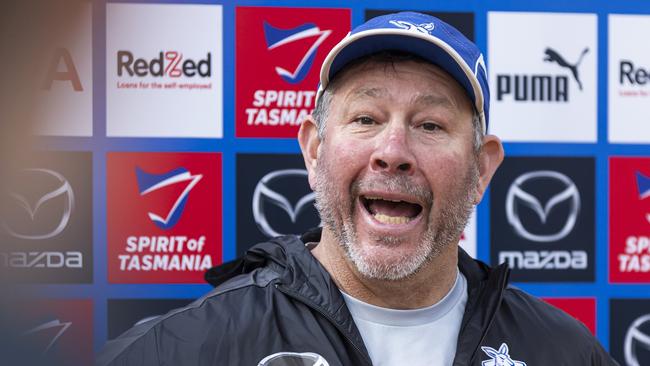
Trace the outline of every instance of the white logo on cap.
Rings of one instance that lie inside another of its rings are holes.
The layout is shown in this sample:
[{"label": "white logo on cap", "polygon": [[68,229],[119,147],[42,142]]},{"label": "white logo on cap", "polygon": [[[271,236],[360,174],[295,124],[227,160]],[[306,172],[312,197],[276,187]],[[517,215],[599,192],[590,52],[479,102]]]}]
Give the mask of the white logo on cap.
[{"label": "white logo on cap", "polygon": [[435,27],[433,23],[427,23],[415,24],[405,21],[397,20],[392,20],[388,22],[400,28],[408,30],[422,33],[426,34],[430,34]]},{"label": "white logo on cap", "polygon": [[487,75],[486,66],[485,64],[484,57],[481,53],[475,64],[474,71],[474,75],[478,77],[479,66],[483,71],[486,76]]}]

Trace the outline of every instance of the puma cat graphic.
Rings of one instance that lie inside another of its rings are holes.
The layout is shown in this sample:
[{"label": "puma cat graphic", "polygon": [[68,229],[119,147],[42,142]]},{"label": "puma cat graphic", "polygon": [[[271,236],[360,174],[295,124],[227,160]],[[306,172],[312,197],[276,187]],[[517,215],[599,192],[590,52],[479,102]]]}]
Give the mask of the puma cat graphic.
[{"label": "puma cat graphic", "polygon": [[560,67],[568,68],[571,72],[574,78],[578,84],[580,90],[582,90],[582,83],[580,80],[578,73],[578,67],[589,50],[588,46],[583,50],[577,62],[573,65],[568,62],[556,51],[549,47],[550,48],[546,48],[545,53],[544,61],[549,62],[556,62]]}]

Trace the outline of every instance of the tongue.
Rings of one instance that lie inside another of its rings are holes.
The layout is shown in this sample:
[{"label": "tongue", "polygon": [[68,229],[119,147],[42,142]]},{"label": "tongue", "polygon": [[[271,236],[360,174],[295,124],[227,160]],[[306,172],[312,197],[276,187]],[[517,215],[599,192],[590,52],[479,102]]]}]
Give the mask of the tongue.
[{"label": "tongue", "polygon": [[405,202],[396,202],[381,200],[370,200],[369,204],[368,206],[372,214],[381,214],[394,217],[415,217],[418,213],[418,205]]}]

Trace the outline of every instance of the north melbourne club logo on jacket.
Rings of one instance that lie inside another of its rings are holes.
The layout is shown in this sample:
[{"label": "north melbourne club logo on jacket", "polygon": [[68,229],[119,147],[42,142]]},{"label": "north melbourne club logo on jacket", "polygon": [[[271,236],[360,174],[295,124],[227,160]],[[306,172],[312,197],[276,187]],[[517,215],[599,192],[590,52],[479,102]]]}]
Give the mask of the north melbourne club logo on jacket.
[{"label": "north melbourne club logo on jacket", "polygon": [[487,354],[491,359],[482,361],[481,366],[528,366],[525,362],[521,361],[513,360],[509,354],[509,348],[506,343],[502,343],[498,350],[491,347],[483,346],[481,348],[485,354]]},{"label": "north melbourne club logo on jacket", "polygon": [[307,352],[303,353],[287,352],[280,352],[267,356],[258,363],[258,366],[290,366],[294,365],[309,366],[329,366],[329,364],[325,358],[317,353]]}]

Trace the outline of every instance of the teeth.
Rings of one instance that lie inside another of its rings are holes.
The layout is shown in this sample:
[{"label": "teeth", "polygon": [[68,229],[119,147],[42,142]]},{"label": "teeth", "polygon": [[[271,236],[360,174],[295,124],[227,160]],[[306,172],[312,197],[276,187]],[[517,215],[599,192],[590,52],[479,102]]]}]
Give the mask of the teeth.
[{"label": "teeth", "polygon": [[403,224],[407,223],[411,220],[409,217],[399,216],[390,216],[378,213],[377,213],[373,215],[379,222],[390,224]]},{"label": "teeth", "polygon": [[365,198],[369,200],[382,200],[392,202],[403,202],[400,200],[395,200],[381,197],[371,196],[366,196]]}]

